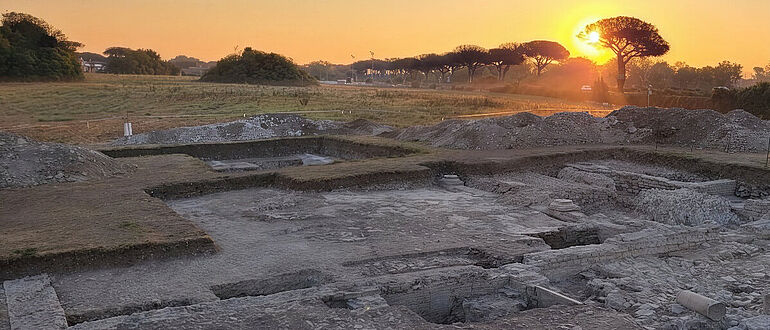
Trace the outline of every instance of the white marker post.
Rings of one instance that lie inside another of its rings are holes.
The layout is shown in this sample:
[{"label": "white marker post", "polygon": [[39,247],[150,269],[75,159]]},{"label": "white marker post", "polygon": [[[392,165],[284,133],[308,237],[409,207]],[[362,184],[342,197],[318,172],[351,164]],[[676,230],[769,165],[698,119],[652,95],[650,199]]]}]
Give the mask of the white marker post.
[{"label": "white marker post", "polygon": [[131,136],[132,134],[132,124],[129,122],[125,122],[124,125],[124,136]]},{"label": "white marker post", "polygon": [[648,95],[647,100],[648,102],[647,107],[650,107],[650,97],[652,94],[652,86],[650,85],[648,85]]}]

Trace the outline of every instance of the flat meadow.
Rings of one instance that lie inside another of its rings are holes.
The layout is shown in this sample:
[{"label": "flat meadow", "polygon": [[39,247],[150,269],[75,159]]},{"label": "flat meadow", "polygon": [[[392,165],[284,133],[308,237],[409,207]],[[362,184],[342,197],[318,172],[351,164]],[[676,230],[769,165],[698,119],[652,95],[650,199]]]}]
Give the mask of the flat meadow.
[{"label": "flat meadow", "polygon": [[546,97],[473,91],[443,90],[335,85],[324,85],[308,87],[286,87],[258,85],[205,83],[196,81],[196,77],[95,74],[86,74],[86,80],[79,82],[45,83],[0,83],[0,130],[25,135],[45,141],[87,144],[107,142],[122,135],[122,122],[127,119],[133,123],[134,133],[176,127],[228,121],[263,113],[298,113],[313,119],[351,120],[361,118],[398,127],[434,124],[443,120],[458,118],[474,118],[528,111],[542,116],[563,111],[587,111],[600,117],[612,109],[595,103],[575,102]]}]

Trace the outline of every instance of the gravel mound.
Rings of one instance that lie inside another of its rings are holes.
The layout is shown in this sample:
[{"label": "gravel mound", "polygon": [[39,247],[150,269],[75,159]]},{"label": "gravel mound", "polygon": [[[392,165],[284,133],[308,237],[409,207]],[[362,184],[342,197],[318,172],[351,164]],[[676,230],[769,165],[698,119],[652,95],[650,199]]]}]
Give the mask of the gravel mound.
[{"label": "gravel mound", "polygon": [[672,225],[679,225],[696,226],[704,224],[711,224],[728,225],[738,223],[739,219],[731,210],[729,202],[723,198],[686,189],[669,190],[651,189],[641,191],[633,201],[635,209],[642,213],[651,215],[654,221]]},{"label": "gravel mound", "polygon": [[18,135],[0,132],[0,188],[9,188],[24,187],[57,182],[72,182],[104,177],[125,172],[131,170],[129,166],[120,164],[115,160],[101,153],[85,148],[63,144],[38,142]]},{"label": "gravel mound", "polygon": [[118,139],[110,144],[115,145],[148,144],[179,144],[209,142],[216,142],[239,141],[284,137],[325,134],[364,135],[375,135],[392,130],[389,126],[381,125],[361,119],[349,122],[343,122],[327,120],[310,120],[294,114],[263,114],[246,119],[229,122],[148,132]]},{"label": "gravel mound", "polygon": [[722,114],[713,110],[691,110],[676,108],[667,109],[661,108],[643,108],[628,106],[613,112],[608,116],[614,116],[618,121],[650,133],[643,136],[637,136],[631,140],[646,143],[656,143],[679,145],[693,145],[697,147],[722,149],[727,148],[732,151],[739,151],[756,152],[766,150],[768,141],[770,137],[770,122],[764,121],[753,115],[743,110],[734,110],[726,114]]},{"label": "gravel mound", "polygon": [[762,120],[742,110],[735,110],[727,114],[721,114],[712,110],[698,110],[651,108],[628,106],[613,112],[605,118],[598,118],[582,112],[565,112],[543,117],[528,113],[521,113],[509,116],[471,120],[448,120],[432,126],[416,126],[384,134],[395,139],[428,142],[434,146],[464,149],[518,149],[549,146],[592,144],[660,144],[724,149],[729,146],[730,151],[760,152],[766,150],[770,131],[770,122]]},{"label": "gravel mound", "polygon": [[586,113],[572,112],[565,112],[546,117],[540,117],[530,113],[520,113],[510,116],[472,120],[448,120],[433,126],[421,126],[409,127],[389,136],[402,140],[412,140],[429,142],[434,146],[467,149],[506,149],[545,146],[600,143],[604,141],[602,128],[607,126],[608,119],[602,118],[596,118]]}]

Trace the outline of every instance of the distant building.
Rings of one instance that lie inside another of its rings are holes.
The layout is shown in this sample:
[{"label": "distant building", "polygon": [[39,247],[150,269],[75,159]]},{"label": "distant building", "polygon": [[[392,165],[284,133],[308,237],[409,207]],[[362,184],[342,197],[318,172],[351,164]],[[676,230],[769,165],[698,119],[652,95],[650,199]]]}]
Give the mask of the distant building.
[{"label": "distant building", "polygon": [[181,73],[181,75],[186,76],[201,76],[205,74],[210,68],[208,67],[204,67],[198,66],[196,67],[192,67],[180,69]]},{"label": "distant building", "polygon": [[82,68],[84,72],[96,72],[101,73],[106,72],[106,62],[96,61],[91,60],[85,61],[82,57],[78,60],[80,60]]}]

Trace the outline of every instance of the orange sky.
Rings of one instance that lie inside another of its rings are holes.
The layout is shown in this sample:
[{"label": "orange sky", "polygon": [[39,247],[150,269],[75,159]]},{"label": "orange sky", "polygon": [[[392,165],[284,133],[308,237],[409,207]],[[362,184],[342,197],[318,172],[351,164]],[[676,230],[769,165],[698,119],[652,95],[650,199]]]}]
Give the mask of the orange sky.
[{"label": "orange sky", "polygon": [[280,0],[271,1],[244,0],[0,0],[0,11],[22,11],[44,19],[62,31],[71,39],[85,43],[85,51],[100,52],[111,46],[155,49],[166,59],[183,54],[207,60],[216,60],[233,51],[235,46],[246,46],[287,55],[299,63],[322,59],[337,63],[349,63],[351,53],[358,58],[368,58],[371,49],[377,58],[402,57],[431,52],[441,53],[461,44],[470,43],[492,48],[503,42],[547,39],[561,42],[576,56],[584,56],[601,61],[608,57],[585,45],[574,37],[583,25],[600,18],[622,15],[634,16],[657,25],[672,47],[665,59],[671,61],[683,60],[694,66],[713,65],[722,59],[741,63],[749,73],[754,66],[764,66],[770,63],[770,0],[634,0],[578,1],[556,0],[524,1],[502,0],[477,1],[471,0]]}]

